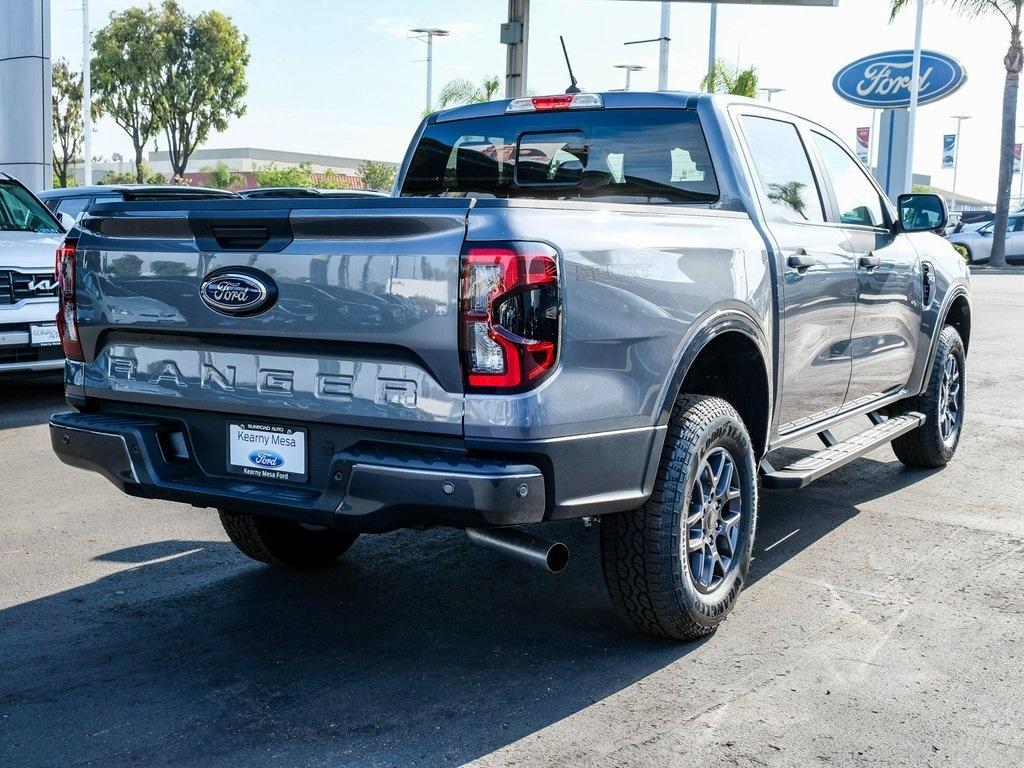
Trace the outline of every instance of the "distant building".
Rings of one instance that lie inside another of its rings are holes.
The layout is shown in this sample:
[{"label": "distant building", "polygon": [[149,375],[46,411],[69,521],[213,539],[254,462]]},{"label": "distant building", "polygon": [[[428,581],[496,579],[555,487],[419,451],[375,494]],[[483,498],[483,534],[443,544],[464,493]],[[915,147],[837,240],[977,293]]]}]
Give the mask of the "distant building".
[{"label": "distant building", "polygon": [[[191,156],[185,176],[191,185],[202,186],[209,184],[209,174],[202,170],[223,164],[245,178],[245,187],[257,187],[254,171],[272,166],[282,169],[308,164],[316,180],[317,176],[329,171],[343,179],[349,188],[359,189],[364,186],[357,170],[367,159],[246,147],[219,149],[199,149]],[[132,159],[126,156],[118,161],[93,162],[93,182],[98,183],[108,171],[120,174],[130,172],[133,167]],[[172,174],[168,151],[150,152],[145,162],[149,169],[162,175],[169,179]],[[82,164],[75,164],[74,171],[76,182],[81,185],[83,178]],[[385,164],[397,168],[397,163],[385,162]]]}]

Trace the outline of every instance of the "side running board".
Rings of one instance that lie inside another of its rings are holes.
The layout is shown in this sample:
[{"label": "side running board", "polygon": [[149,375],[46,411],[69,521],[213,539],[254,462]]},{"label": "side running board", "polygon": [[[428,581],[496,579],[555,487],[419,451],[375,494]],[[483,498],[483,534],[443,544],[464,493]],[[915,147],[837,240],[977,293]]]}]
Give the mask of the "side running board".
[{"label": "side running board", "polygon": [[925,420],[925,415],[917,412],[911,412],[877,422],[874,426],[841,442],[836,442],[827,431],[820,437],[828,447],[781,469],[775,469],[766,460],[761,463],[763,474],[763,485],[768,488],[783,489],[795,489],[800,488],[890,442],[894,439],[920,426]]}]

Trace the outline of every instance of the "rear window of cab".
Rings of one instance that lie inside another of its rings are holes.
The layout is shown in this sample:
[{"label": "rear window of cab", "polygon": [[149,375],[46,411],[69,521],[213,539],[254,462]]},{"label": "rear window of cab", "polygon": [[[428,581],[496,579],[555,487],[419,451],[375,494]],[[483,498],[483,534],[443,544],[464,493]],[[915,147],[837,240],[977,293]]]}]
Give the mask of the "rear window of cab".
[{"label": "rear window of cab", "polygon": [[429,124],[412,157],[401,196],[524,198],[658,204],[708,204],[718,200],[719,190],[704,134],[696,112],[679,109],[606,109],[513,114]]}]

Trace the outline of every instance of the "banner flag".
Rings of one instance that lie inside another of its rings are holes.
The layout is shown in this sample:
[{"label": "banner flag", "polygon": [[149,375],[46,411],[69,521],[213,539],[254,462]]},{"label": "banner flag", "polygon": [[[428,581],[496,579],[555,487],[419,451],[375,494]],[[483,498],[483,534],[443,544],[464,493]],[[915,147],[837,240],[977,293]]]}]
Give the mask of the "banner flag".
[{"label": "banner flag", "polygon": [[856,129],[857,143],[857,152],[858,156],[865,165],[869,165],[870,159],[869,153],[870,151],[870,143],[871,127],[862,127]]},{"label": "banner flag", "polygon": [[942,169],[951,169],[955,167],[956,162],[957,138],[956,134],[948,134],[943,137]]}]

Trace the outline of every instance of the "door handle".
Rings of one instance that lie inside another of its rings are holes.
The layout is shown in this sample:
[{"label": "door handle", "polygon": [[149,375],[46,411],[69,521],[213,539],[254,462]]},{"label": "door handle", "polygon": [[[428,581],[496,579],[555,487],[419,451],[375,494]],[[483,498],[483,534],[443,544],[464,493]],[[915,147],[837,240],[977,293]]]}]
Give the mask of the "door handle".
[{"label": "door handle", "polygon": [[806,250],[802,248],[798,248],[793,255],[790,255],[787,260],[788,267],[796,270],[802,272],[819,263],[815,257],[809,255]]},{"label": "door handle", "polygon": [[871,253],[868,254],[859,258],[859,266],[867,270],[871,270],[877,268],[881,263],[881,258]]}]

